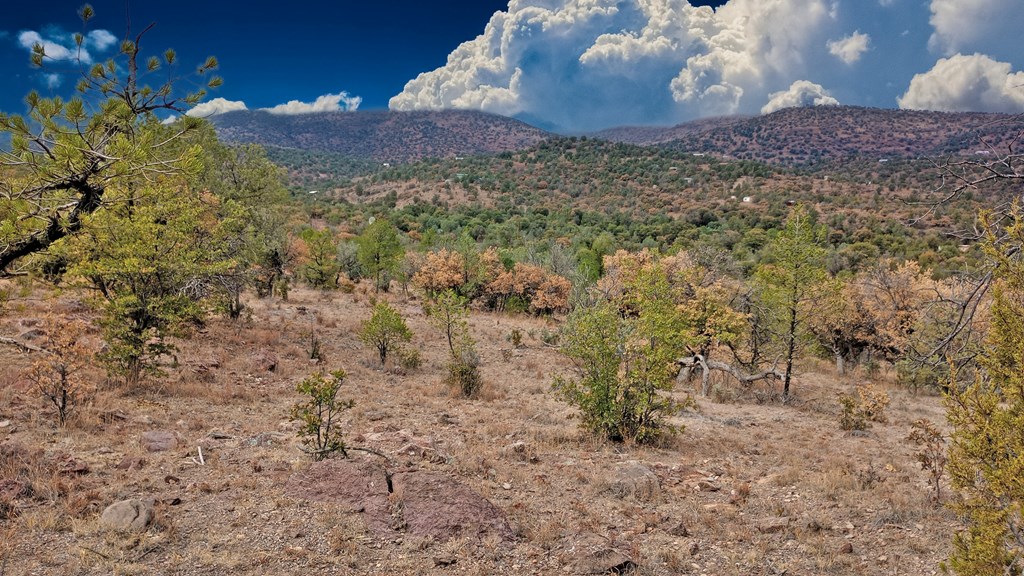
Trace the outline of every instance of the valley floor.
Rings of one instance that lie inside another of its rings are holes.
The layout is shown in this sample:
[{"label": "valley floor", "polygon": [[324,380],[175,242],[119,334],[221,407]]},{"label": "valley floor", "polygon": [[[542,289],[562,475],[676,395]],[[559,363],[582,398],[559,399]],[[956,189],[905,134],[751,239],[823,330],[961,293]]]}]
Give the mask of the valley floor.
[{"label": "valley floor", "polygon": [[[916,447],[906,441],[911,422],[922,417],[943,425],[941,399],[890,388],[889,419],[858,435],[840,430],[836,395],[867,379],[861,375],[840,380],[827,370],[803,373],[794,385],[795,399],[784,406],[763,390],[740,390],[734,382],[716,381],[714,394],[675,420],[685,431],[650,448],[597,441],[577,429],[572,410],[551,392],[552,377],[568,369],[564,358],[542,336],[558,327],[553,320],[474,312],[470,329],[480,345],[484,386],[480,399],[459,399],[443,383],[446,346],[425,320],[420,299],[400,294],[387,296],[408,321],[424,363],[416,371],[380,370],[374,353],[358,342],[357,329],[370,316],[371,294],[295,290],[288,301],[251,300],[252,319],[236,322],[217,319],[179,349],[177,368],[135,390],[103,389],[65,431],[56,429],[51,409],[17,377],[33,356],[6,346],[0,353],[0,574],[579,574],[634,569],[637,574],[776,575],[817,574],[868,575],[938,573],[958,524],[951,512],[932,502],[926,475],[915,462]],[[341,422],[349,444],[385,454],[350,451],[350,459],[315,464],[301,451],[288,410],[299,398],[295,383],[318,369],[344,368],[348,374],[341,396],[356,400]],[[16,300],[0,323],[0,334],[29,337],[45,307],[64,315],[88,317],[87,309],[67,294],[56,301]],[[98,516],[110,503],[127,499],[154,502],[155,519],[143,533],[120,533],[102,529]],[[320,367],[308,359],[311,333],[321,338],[326,360]],[[513,328],[523,335],[521,348],[509,343]]]}]

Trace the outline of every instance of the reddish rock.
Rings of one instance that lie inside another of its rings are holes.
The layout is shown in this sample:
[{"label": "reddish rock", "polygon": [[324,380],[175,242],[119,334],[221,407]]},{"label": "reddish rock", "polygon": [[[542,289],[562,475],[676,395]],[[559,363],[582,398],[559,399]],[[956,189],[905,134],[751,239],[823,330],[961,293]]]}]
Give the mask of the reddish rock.
[{"label": "reddish rock", "polygon": [[158,452],[171,450],[177,446],[177,439],[172,431],[149,431],[142,434],[141,441],[143,448],[149,452]]}]

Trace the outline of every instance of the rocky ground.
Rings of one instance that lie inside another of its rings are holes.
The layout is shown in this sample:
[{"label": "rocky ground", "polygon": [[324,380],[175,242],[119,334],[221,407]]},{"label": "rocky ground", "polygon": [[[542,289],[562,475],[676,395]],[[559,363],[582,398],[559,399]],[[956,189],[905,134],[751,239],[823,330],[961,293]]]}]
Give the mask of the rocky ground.
[{"label": "rocky ground", "polygon": [[[596,574],[603,573],[744,575],[849,574],[937,574],[957,525],[954,515],[932,501],[928,480],[913,458],[918,448],[906,441],[911,422],[923,417],[942,424],[941,400],[889,387],[888,421],[859,434],[840,430],[836,394],[866,380],[863,374],[839,381],[826,369],[802,374],[794,386],[795,399],[784,406],[764,389],[743,390],[723,379],[698,407],[675,418],[685,431],[652,447],[603,443],[579,431],[572,410],[551,393],[551,379],[567,367],[546,335],[558,329],[554,320],[474,312],[470,327],[480,346],[485,387],[477,400],[459,398],[443,383],[446,346],[425,320],[419,299],[399,294],[388,297],[409,321],[424,364],[416,370],[380,369],[374,353],[359,342],[355,332],[370,313],[370,295],[295,291],[288,302],[251,300],[251,320],[215,320],[181,347],[168,376],[129,390],[102,383],[91,405],[82,408],[66,429],[57,429],[52,409],[18,376],[36,355],[8,345],[0,350],[0,574]],[[341,422],[349,444],[381,453],[350,451],[350,458],[314,463],[301,450],[288,410],[299,399],[295,383],[321,368],[348,372],[342,396],[356,401]],[[39,319],[48,308],[65,317],[90,317],[73,294],[14,299],[0,325],[0,334],[29,344],[42,342]],[[308,358],[312,334],[321,340],[326,360],[320,366]],[[521,347],[511,345],[513,329],[523,334]]]}]

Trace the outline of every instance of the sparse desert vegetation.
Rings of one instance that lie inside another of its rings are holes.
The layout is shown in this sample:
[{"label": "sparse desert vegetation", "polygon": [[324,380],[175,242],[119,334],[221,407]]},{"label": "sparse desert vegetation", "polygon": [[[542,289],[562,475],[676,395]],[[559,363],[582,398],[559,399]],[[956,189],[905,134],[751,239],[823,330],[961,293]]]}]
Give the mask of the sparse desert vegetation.
[{"label": "sparse desert vegetation", "polygon": [[[6,346],[2,412],[4,560],[10,573],[260,573],[299,574],[318,569],[346,573],[560,573],[629,560],[640,574],[748,574],[752,573],[931,574],[949,554],[952,535],[961,524],[934,496],[929,474],[917,465],[918,446],[906,440],[916,420],[944,421],[940,397],[894,386],[894,371],[885,369],[872,380],[892,397],[885,421],[860,434],[843,431],[838,392],[852,393],[867,377],[861,370],[840,379],[829,362],[812,362],[800,376],[792,402],[780,406],[764,383],[746,387],[720,374],[713,375],[711,396],[668,421],[686,430],[647,446],[604,441],[580,428],[577,412],[551,392],[552,374],[569,374],[565,358],[540,340],[541,330],[557,328],[552,319],[492,312],[471,313],[468,329],[479,344],[481,387],[478,397],[467,400],[445,383],[450,351],[427,321],[420,296],[388,296],[411,328],[424,365],[412,372],[380,367],[378,354],[358,341],[359,325],[373,313],[364,285],[351,294],[295,288],[287,301],[246,299],[250,320],[212,319],[202,331],[179,343],[178,364],[162,379],[145,379],[131,390],[107,384],[60,429],[44,399],[16,376],[35,356]],[[312,373],[341,367],[347,372],[337,398],[355,401],[335,422],[347,445],[374,449],[388,458],[350,450],[348,463],[316,463],[304,452],[289,408],[303,399],[294,386]],[[461,531],[444,522],[446,503],[415,509],[428,486],[395,484],[390,494],[384,476],[358,475],[349,466],[378,468],[392,474],[434,474],[493,503],[496,512],[463,518]],[[98,518],[106,505],[126,499],[153,500],[154,520],[144,531],[125,533],[107,531]],[[74,297],[45,298],[40,291],[2,319],[2,333],[24,334],[47,309],[77,316]],[[323,485],[369,477],[375,482],[359,498],[303,493],[297,483],[311,474],[322,474]],[[323,365],[308,357],[306,332],[313,324],[323,341]],[[510,330],[523,333],[522,344],[504,355]],[[679,399],[698,392],[696,380],[673,391]]]},{"label": "sparse desert vegetation", "polygon": [[[210,57],[186,80],[196,91],[178,96],[176,75],[149,87],[154,72],[179,70],[173,50],[139,64],[145,30],[108,62],[89,67],[73,100],[29,94],[27,116],[0,114],[0,336],[0,574],[7,574],[715,574],[1017,574],[1022,568],[1020,465],[1024,351],[1024,228],[1018,203],[1006,201],[1021,173],[1015,151],[983,161],[962,154],[972,136],[994,150],[1020,137],[1017,118],[968,115],[898,113],[928,132],[911,146],[906,128],[881,142],[864,131],[886,121],[885,112],[843,109],[778,112],[762,119],[718,119],[670,132],[684,137],[658,149],[582,137],[550,137],[519,122],[473,113],[267,119],[262,111],[220,118],[221,135],[244,138],[261,117],[269,138],[331,119],[370,132],[355,159],[224,144],[211,123],[181,114],[221,84]],[[798,142],[808,115],[850,148],[809,155]],[[864,168],[864,157],[902,145],[903,161]],[[921,172],[917,149],[954,154]],[[779,153],[734,153],[754,136]],[[623,139],[660,138],[652,129],[614,131]],[[332,188],[294,195],[314,174]],[[32,47],[33,64],[46,64],[46,47]],[[706,149],[742,158],[707,158],[695,141]],[[381,151],[398,160],[369,166]],[[932,185],[938,177],[952,178],[953,189]]]}]

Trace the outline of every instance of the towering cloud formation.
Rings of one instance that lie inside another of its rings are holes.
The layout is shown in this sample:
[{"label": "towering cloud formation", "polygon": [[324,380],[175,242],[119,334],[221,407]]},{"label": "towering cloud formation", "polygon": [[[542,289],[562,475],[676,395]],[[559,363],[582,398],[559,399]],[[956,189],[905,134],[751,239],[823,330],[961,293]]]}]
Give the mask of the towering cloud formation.
[{"label": "towering cloud formation", "polygon": [[[786,106],[843,102],[888,107],[899,102],[904,105],[920,102],[907,90],[913,77],[935,66],[937,58],[967,49],[992,55],[1024,29],[1024,8],[1011,6],[1021,0],[875,0],[731,0],[717,10],[693,6],[686,0],[510,0],[507,10],[495,13],[479,36],[456,47],[443,67],[419,75],[389,102],[393,110],[458,108],[477,109],[512,116],[569,131],[583,131],[615,124],[669,124],[700,116],[771,111]],[[1006,12],[998,24],[988,17],[994,5]],[[992,35],[1007,26],[1007,20],[1019,30],[1012,35]],[[1013,63],[1024,57],[1018,54],[997,59]],[[980,105],[999,100],[988,97],[974,100]]]},{"label": "towering cloud formation", "polygon": [[929,41],[929,46],[933,51],[949,56],[961,52],[978,50],[999,56],[1005,56],[1004,51],[1012,50],[1019,52],[1021,48],[1020,35],[1024,29],[1024,7],[1019,0],[932,0],[930,5],[931,15],[930,22],[935,29]]},{"label": "towering cloud formation", "polygon": [[757,111],[764,105],[769,94],[786,88],[807,71],[805,52],[825,44],[824,34],[832,17],[826,0],[733,0],[716,12],[706,7],[695,7],[683,0],[511,0],[507,11],[495,13],[480,36],[457,47],[444,67],[420,75],[389,103],[393,109],[471,108],[538,119],[566,129],[590,129],[613,123],[667,123],[701,115]]},{"label": "towering cloud formation", "polygon": [[981,110],[1014,113],[1024,112],[1024,72],[1012,72],[1010,64],[996,61],[986,56],[976,54],[968,56],[958,54],[947,59],[940,59],[932,70],[922,74],[915,75],[908,90],[898,101],[901,108],[938,110],[945,111],[970,111]]}]

